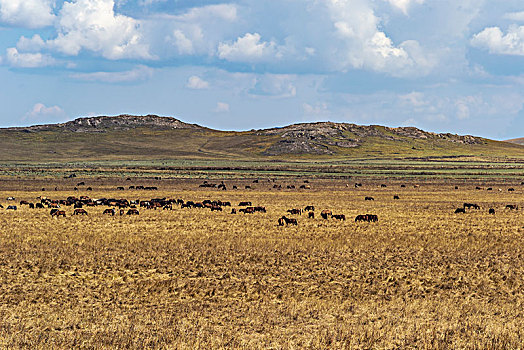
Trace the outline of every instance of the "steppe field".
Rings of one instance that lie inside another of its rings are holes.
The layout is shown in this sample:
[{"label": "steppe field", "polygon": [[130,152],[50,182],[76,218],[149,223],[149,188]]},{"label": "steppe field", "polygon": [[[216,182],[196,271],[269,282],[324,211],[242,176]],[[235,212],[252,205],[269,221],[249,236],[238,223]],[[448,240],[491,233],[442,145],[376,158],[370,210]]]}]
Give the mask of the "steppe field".
[{"label": "steppe field", "polygon": [[[227,191],[199,187],[203,180],[191,179],[154,180],[117,177],[40,180],[11,177],[0,180],[0,276],[0,348],[42,348],[261,349],[523,349],[524,337],[524,186],[517,180],[472,181],[359,179],[363,186],[355,188],[355,179],[276,179],[225,180]],[[73,207],[64,207],[67,217],[50,217],[50,208],[30,209],[19,201],[38,202],[37,197],[60,199],[83,195],[95,198],[151,199],[156,198],[230,201],[234,209],[242,201],[266,207],[267,213],[233,214],[228,206],[223,211],[175,206],[170,210],[139,208],[139,216],[102,215],[105,206],[84,207],[89,216],[73,216]],[[315,218],[287,213],[288,209],[310,206],[315,206]],[[346,216],[346,221],[320,218],[321,209]],[[277,220],[283,215],[297,219],[298,226],[278,226]],[[354,222],[357,214],[377,214],[378,222]],[[128,190],[129,185],[157,185],[158,191]],[[466,213],[453,213],[466,202],[480,205],[480,209],[466,209]],[[73,182],[86,181],[74,192]],[[6,210],[9,204],[18,206],[18,211]],[[508,204],[519,205],[517,210],[505,209]],[[307,180],[311,189],[298,189]],[[372,196],[375,201],[364,201],[365,196]],[[495,215],[488,214],[489,207],[495,209]],[[125,191],[117,191],[116,186],[125,186]],[[281,183],[282,189],[272,187]]]}]

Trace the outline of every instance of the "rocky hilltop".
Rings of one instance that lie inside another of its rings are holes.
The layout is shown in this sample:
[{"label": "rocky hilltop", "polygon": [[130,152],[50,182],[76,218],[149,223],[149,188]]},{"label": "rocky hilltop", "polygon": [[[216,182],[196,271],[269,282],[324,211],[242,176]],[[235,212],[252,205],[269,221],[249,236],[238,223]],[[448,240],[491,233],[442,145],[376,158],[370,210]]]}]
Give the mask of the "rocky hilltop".
[{"label": "rocky hilltop", "polygon": [[195,124],[188,124],[172,117],[166,117],[154,115],[139,116],[127,115],[121,115],[117,116],[106,116],[86,117],[78,118],[72,121],[58,124],[50,124],[33,126],[22,128],[11,128],[28,132],[32,132],[50,130],[60,130],[74,132],[103,132],[117,130],[126,130],[145,127],[155,130],[188,129],[201,129],[203,128]]},{"label": "rocky hilltop", "polygon": [[515,144],[524,145],[524,137],[522,138],[520,138],[508,140],[506,142],[514,143]]},{"label": "rocky hilltop", "polygon": [[327,159],[331,156],[338,159],[349,158],[448,156],[495,154],[502,156],[513,154],[524,157],[524,146],[510,143],[493,141],[478,137],[427,132],[413,127],[403,127],[393,128],[376,125],[366,126],[347,123],[321,122],[295,124],[283,127],[239,132],[215,130],[194,124],[185,123],[175,118],[152,115],[141,116],[122,115],[78,118],[64,123],[15,128],[0,129],[0,146],[3,151],[0,160],[41,160],[46,159],[55,161],[85,159],[193,159],[197,158],[214,159],[234,158],[251,159],[277,159],[312,158]]},{"label": "rocky hilltop", "polygon": [[361,146],[363,143],[371,139],[404,142],[411,140],[445,140],[449,142],[466,145],[483,144],[486,140],[482,138],[467,135],[465,136],[450,134],[440,134],[424,131],[414,127],[402,127],[394,128],[375,125],[367,126],[345,123],[321,122],[309,123],[296,124],[281,128],[275,128],[257,131],[257,135],[267,135],[280,136],[280,140],[266,150],[265,155],[276,155],[285,153],[296,154],[306,153],[321,154],[330,154],[336,152],[331,146],[343,148],[353,148]]}]

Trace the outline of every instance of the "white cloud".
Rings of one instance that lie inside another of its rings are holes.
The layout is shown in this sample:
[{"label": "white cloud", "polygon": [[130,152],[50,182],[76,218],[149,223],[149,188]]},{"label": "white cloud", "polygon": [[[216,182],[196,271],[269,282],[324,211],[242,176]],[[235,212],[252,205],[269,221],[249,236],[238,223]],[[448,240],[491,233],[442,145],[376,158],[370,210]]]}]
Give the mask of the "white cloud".
[{"label": "white cloud", "polygon": [[194,89],[208,89],[209,87],[209,82],[208,82],[197,76],[190,76],[188,80],[186,86],[187,88]]},{"label": "white cloud", "polygon": [[24,52],[37,52],[41,50],[41,49],[45,47],[45,43],[43,39],[37,34],[36,34],[31,38],[27,38],[23,36],[18,40],[16,47],[19,51]]},{"label": "white cloud", "polygon": [[261,36],[257,33],[246,33],[243,37],[239,37],[233,44],[221,43],[218,46],[218,56],[219,58],[234,62],[261,62],[278,56],[277,52],[276,45],[273,41],[269,42],[261,42]]},{"label": "white cloud", "polygon": [[[195,50],[193,45],[193,41],[187,37],[186,36],[182,31],[177,29],[178,30],[174,30],[172,40],[173,41],[175,46],[177,47],[179,54],[184,55],[191,55],[195,53]],[[200,34],[196,34],[200,38],[202,38],[201,31]]]},{"label": "white cloud", "polygon": [[423,4],[425,0],[387,0],[390,4],[396,7],[401,10],[404,14],[408,14],[409,7],[413,4]]},{"label": "white cloud", "polygon": [[196,7],[191,9],[182,15],[176,16],[171,17],[177,20],[188,22],[199,21],[203,19],[220,19],[232,22],[233,21],[237,20],[237,9],[236,5],[232,4],[219,4],[217,5],[209,5],[200,7]]},{"label": "white cloud", "polygon": [[476,47],[489,50],[489,52],[493,54],[514,55],[524,55],[524,26],[511,26],[505,35],[499,27],[489,27],[477,34],[471,39],[471,44]]},{"label": "white cloud", "polygon": [[297,93],[297,89],[293,82],[297,77],[293,75],[277,74],[265,74],[255,78],[255,83],[253,88],[249,90],[249,93],[253,95],[258,95],[275,97],[282,98],[295,97]]},{"label": "white cloud", "polygon": [[146,80],[152,77],[154,71],[152,68],[145,66],[141,65],[131,70],[119,72],[104,72],[82,73],[71,74],[70,77],[75,79],[89,81],[95,81],[111,83],[126,83]]},{"label": "white cloud", "polygon": [[39,28],[52,25],[55,18],[53,10],[54,1],[50,0],[0,0],[0,20],[5,23],[16,26],[31,28]]},{"label": "white cloud", "polygon": [[76,0],[72,2],[65,2],[59,14],[59,19],[57,25],[58,37],[48,42],[49,47],[57,50],[67,55],[77,56],[81,50],[87,50],[99,54],[105,58],[113,60],[129,58],[150,59],[154,58],[149,52],[149,47],[143,40],[140,30],[140,22],[132,18],[114,13],[114,0]]},{"label": "white cloud", "polygon": [[379,29],[380,20],[375,14],[369,2],[365,0],[327,0],[327,7],[335,30],[334,35],[341,42],[333,41],[330,56],[332,64],[338,70],[344,70],[348,68],[365,69],[370,69],[374,71],[385,72],[397,76],[413,74],[424,74],[434,66],[434,62],[425,54],[417,41],[411,40],[405,41],[396,46],[390,38],[384,32]]},{"label": "white cloud", "polygon": [[54,65],[58,62],[49,55],[40,53],[22,53],[18,52],[17,48],[8,48],[6,51],[5,62],[13,67],[24,68],[33,68],[44,67]]},{"label": "white cloud", "polygon": [[218,113],[222,113],[229,112],[230,110],[230,105],[227,103],[222,102],[218,102],[214,110],[214,112]]},{"label": "white cloud", "polygon": [[504,18],[515,21],[524,21],[524,11],[519,11],[521,12],[516,12],[506,13],[504,16]]},{"label": "white cloud", "polygon": [[66,114],[63,109],[58,106],[54,106],[48,107],[41,103],[36,103],[30,111],[26,113],[22,119],[23,120],[45,119],[56,118],[62,118],[66,116]]},{"label": "white cloud", "polygon": [[317,116],[324,115],[328,115],[329,111],[328,107],[326,103],[318,103],[314,105],[308,104],[309,103],[304,103],[302,107],[303,107],[304,114],[309,115],[313,115]]}]

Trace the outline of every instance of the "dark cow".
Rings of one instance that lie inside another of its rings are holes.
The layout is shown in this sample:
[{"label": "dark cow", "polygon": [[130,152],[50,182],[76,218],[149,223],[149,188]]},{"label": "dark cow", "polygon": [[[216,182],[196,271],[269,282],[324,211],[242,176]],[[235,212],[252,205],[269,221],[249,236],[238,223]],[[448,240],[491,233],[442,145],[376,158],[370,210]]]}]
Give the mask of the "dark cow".
[{"label": "dark cow", "polygon": [[487,191],[492,191],[492,187],[488,187],[490,188],[487,188]]},{"label": "dark cow", "polygon": [[124,191],[125,189],[126,188],[120,186],[116,188],[118,189],[116,190]]},{"label": "dark cow", "polygon": [[111,208],[112,209],[105,209],[103,213],[103,214],[115,216],[115,209]]},{"label": "dark cow", "polygon": [[403,184],[400,185],[401,188],[405,188],[407,186]]},{"label": "dark cow", "polygon": [[82,202],[75,202],[74,207],[75,208],[82,208],[83,206]]},{"label": "dark cow", "polygon": [[15,210],[15,211],[17,210],[17,206],[15,205],[9,205],[6,210]]},{"label": "dark cow", "polygon": [[365,200],[368,201],[374,201],[374,198],[372,197],[365,197]]},{"label": "dark cow", "polygon": [[513,188],[508,188],[508,191],[511,192],[515,191],[515,189]]},{"label": "dark cow", "polygon": [[399,200],[400,199],[398,195],[394,195],[393,199],[395,200]]},{"label": "dark cow", "polygon": [[478,186],[476,186],[475,189],[478,190],[482,190],[482,188]]},{"label": "dark cow", "polygon": [[281,219],[283,219],[285,221],[286,225],[293,225],[297,226],[298,225],[298,221],[296,219],[292,218],[288,218],[284,216],[283,215]]},{"label": "dark cow", "polygon": [[294,209],[290,209],[286,211],[292,215],[300,215],[302,214],[302,210],[300,209],[292,208]]},{"label": "dark cow", "polygon": [[251,186],[247,185],[246,184],[245,189],[252,189]]},{"label": "dark cow", "polygon": [[250,206],[253,204],[250,202],[246,201],[244,202],[240,202],[238,206]]},{"label": "dark cow", "polygon": [[463,206],[464,209],[468,208],[469,209],[473,208],[474,209],[478,209],[476,210],[480,209],[480,206],[476,204],[472,203],[464,203]]},{"label": "dark cow", "polygon": [[74,210],[73,215],[88,215],[87,211],[84,209],[79,208]]},{"label": "dark cow", "polygon": [[315,210],[314,206],[306,206],[304,210],[305,211],[313,211]]},{"label": "dark cow", "polygon": [[279,226],[283,226],[285,225],[285,221],[283,217],[282,217],[278,219],[278,224]]},{"label": "dark cow", "polygon": [[495,209],[491,208],[490,208],[488,212],[489,214],[494,215],[495,213]]},{"label": "dark cow", "polygon": [[315,215],[315,213],[313,212],[309,212],[308,214],[308,218],[310,218],[314,219]]},{"label": "dark cow", "polygon": [[332,215],[332,218],[343,221],[347,220],[346,219],[346,218],[344,214],[336,214]]},{"label": "dark cow", "polygon": [[20,206],[25,205],[29,205],[29,202],[27,201],[22,200],[21,202],[20,200]]},{"label": "dark cow", "polygon": [[87,187],[86,190],[88,191],[92,191],[92,187]]},{"label": "dark cow", "polygon": [[459,188],[459,186],[455,186],[455,189],[458,190]]},{"label": "dark cow", "polygon": [[514,210],[518,210],[518,205],[508,204],[505,208],[507,209]]},{"label": "dark cow", "polygon": [[465,213],[465,208],[457,208],[454,213],[456,214],[461,213]]},{"label": "dark cow", "polygon": [[373,214],[364,214],[362,215],[357,215],[355,219],[355,222],[362,222],[360,221],[369,222],[377,222],[378,220],[378,216]]},{"label": "dark cow", "polygon": [[66,217],[66,212],[62,210],[58,210],[56,211],[51,213],[52,218],[53,217],[57,217],[61,216]]},{"label": "dark cow", "polygon": [[41,203],[36,203],[36,208],[38,208],[43,209],[44,207],[45,206]]},{"label": "dark cow", "polygon": [[214,205],[210,208],[211,210],[212,211],[222,211],[222,207],[218,205]]},{"label": "dark cow", "polygon": [[230,215],[231,214],[236,214],[237,212],[235,208],[232,208]]},{"label": "dark cow", "polygon": [[163,210],[172,210],[172,204],[168,204],[164,206],[163,205]]},{"label": "dark cow", "polygon": [[34,209],[35,208],[35,204],[33,203],[29,203],[29,207],[30,209]]},{"label": "dark cow", "polygon": [[248,208],[239,209],[239,212],[243,212],[245,214],[251,214],[255,213],[255,208],[253,207],[246,207]]},{"label": "dark cow", "polygon": [[388,186],[385,184],[381,184],[382,189],[383,188],[386,188]]},{"label": "dark cow", "polygon": [[139,211],[136,209],[129,209],[126,214],[129,215],[139,215]]},{"label": "dark cow", "polygon": [[85,184],[85,182],[79,182],[79,184],[78,182],[76,186],[84,186]]},{"label": "dark cow", "polygon": [[4,209],[2,208],[4,208],[3,205],[0,204],[0,208]]},{"label": "dark cow", "polygon": [[321,212],[321,216],[323,219],[327,219],[332,216],[332,211],[330,210],[324,210]]},{"label": "dark cow", "polygon": [[265,207],[261,206],[256,206],[258,207],[254,207],[255,212],[260,212],[265,213],[267,212]]}]

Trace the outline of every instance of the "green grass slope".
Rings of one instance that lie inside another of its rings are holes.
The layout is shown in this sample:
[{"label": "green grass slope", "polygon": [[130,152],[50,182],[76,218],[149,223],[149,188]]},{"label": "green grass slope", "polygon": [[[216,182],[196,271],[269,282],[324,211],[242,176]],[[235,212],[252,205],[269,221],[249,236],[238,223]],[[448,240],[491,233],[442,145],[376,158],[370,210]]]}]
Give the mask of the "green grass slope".
[{"label": "green grass slope", "polygon": [[117,117],[98,117],[95,124],[86,126],[85,118],[63,124],[20,128],[0,129],[0,161],[23,162],[115,160],[186,159],[225,160],[322,160],[408,158],[449,157],[507,158],[524,159],[524,146],[513,143],[495,141],[467,136],[428,133],[414,128],[390,128],[379,126],[359,126],[351,124],[329,123],[298,124],[283,128],[242,132],[220,131],[183,123],[175,119],[170,120],[146,118],[144,123],[137,117],[121,116]]}]

